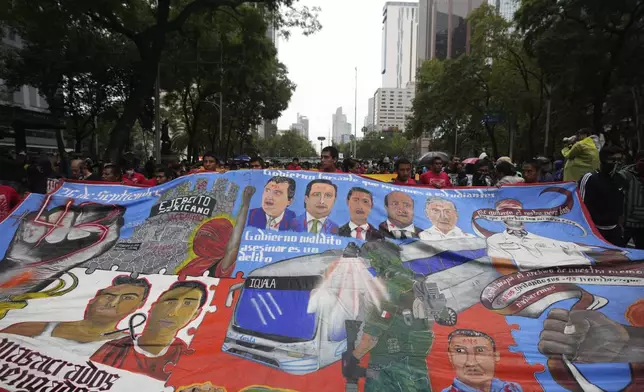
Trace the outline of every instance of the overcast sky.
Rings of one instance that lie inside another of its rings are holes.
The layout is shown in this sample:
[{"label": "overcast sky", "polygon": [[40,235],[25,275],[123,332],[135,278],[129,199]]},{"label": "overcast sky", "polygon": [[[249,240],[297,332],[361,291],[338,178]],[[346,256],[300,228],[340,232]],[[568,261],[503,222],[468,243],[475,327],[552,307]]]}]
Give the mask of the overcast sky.
[{"label": "overcast sky", "polygon": [[349,123],[354,126],[354,105],[355,67],[358,66],[358,99],[357,112],[358,136],[362,136],[361,131],[367,111],[368,98],[372,97],[381,82],[381,37],[383,0],[300,0],[298,4],[321,7],[320,21],[323,29],[312,36],[306,37],[294,30],[288,41],[280,38],[278,49],[280,61],[288,67],[289,77],[297,86],[288,109],[283,113],[278,123],[278,129],[287,129],[295,122],[298,113],[309,118],[309,135],[319,150],[318,136],[328,136],[332,126],[332,115],[338,107],[342,107]]}]

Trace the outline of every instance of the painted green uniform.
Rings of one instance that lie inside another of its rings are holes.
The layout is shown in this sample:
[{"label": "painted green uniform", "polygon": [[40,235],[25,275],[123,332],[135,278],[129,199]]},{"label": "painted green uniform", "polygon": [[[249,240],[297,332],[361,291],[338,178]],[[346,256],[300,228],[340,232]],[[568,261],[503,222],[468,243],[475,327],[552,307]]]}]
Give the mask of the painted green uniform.
[{"label": "painted green uniform", "polygon": [[370,352],[370,356],[365,387],[365,392],[426,392],[431,391],[428,369],[426,360],[433,341],[433,333],[427,325],[425,320],[413,318],[413,308],[414,296],[412,290],[408,290],[404,293],[394,292],[402,287],[390,281],[386,281],[392,298],[390,302],[384,303],[380,310],[374,309],[368,316],[362,332],[378,338],[377,344]]}]

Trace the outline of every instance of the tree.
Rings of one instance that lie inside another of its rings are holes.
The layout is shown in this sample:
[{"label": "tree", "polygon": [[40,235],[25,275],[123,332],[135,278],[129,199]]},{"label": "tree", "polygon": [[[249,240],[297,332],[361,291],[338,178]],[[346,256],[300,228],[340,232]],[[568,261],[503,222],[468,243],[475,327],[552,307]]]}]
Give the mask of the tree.
[{"label": "tree", "polygon": [[282,134],[279,134],[269,139],[263,139],[257,142],[257,150],[262,156],[271,157],[310,157],[318,155],[312,143],[306,138],[294,131],[290,130]]},{"label": "tree", "polygon": [[[133,48],[136,55],[130,69],[131,73],[128,82],[129,89],[122,112],[111,133],[105,156],[112,160],[118,160],[129,139],[130,132],[154,86],[160,61],[168,40],[179,33],[192,17],[207,15],[219,12],[227,13],[235,17],[246,7],[263,7],[278,27],[302,27],[305,33],[311,33],[321,28],[316,18],[317,10],[305,7],[295,8],[295,0],[259,0],[251,2],[246,0],[131,0],[127,1],[103,0],[92,1],[80,0],[26,0],[7,4],[2,13],[1,21],[11,28],[15,27],[24,40],[37,47],[58,52],[65,46],[54,42],[62,31],[64,37],[76,37],[70,31],[103,39],[112,38],[122,40],[125,48]],[[72,62],[52,63],[42,68],[47,74],[49,90],[58,91],[64,77],[72,67]],[[34,21],[45,21],[40,30],[22,27],[35,25]],[[109,57],[115,53],[107,53]]]},{"label": "tree", "polygon": [[545,89],[542,71],[524,50],[522,36],[490,6],[484,4],[467,17],[472,29],[471,54],[441,61],[429,61],[422,65],[417,75],[417,90],[413,105],[413,115],[407,123],[408,135],[412,137],[426,136],[433,140],[433,148],[458,153],[469,152],[475,154],[488,147],[495,156],[510,154],[515,151],[513,147],[518,144],[518,157],[533,157],[537,152],[536,144],[543,141],[539,136],[543,123],[545,100]]},{"label": "tree", "polygon": [[516,16],[519,28],[525,33],[525,47],[545,71],[547,81],[564,101],[573,102],[572,108],[582,108],[587,107],[592,114],[590,122],[598,134],[604,130],[605,103],[618,82],[618,75],[635,72],[641,74],[642,43],[644,23],[644,1],[638,0],[611,1],[593,0],[563,0],[555,2],[548,0],[523,0]]},{"label": "tree", "polygon": [[[357,155],[359,159],[366,159],[371,160],[384,158],[386,156],[391,158],[404,156],[410,158],[414,151],[413,144],[400,132],[388,132],[384,133],[376,132],[369,132],[364,138],[357,141]],[[352,156],[353,147],[352,143],[346,143],[338,146],[338,150],[343,153],[346,158]]]}]

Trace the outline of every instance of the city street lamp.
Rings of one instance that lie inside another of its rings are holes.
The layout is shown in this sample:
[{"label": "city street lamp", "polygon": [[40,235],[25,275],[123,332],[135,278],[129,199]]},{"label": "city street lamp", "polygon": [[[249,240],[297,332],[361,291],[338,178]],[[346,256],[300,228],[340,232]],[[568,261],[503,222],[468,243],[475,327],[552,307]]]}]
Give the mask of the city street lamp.
[{"label": "city street lamp", "polygon": [[320,155],[322,152],[323,146],[323,142],[327,139],[323,136],[321,136],[317,138],[320,142]]}]

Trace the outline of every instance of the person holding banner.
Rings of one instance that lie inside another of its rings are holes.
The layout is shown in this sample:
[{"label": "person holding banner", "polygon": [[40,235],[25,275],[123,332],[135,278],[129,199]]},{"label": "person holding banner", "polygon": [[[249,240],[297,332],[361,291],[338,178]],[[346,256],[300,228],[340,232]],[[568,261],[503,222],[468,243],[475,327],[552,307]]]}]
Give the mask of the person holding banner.
[{"label": "person holding banner", "polygon": [[448,335],[448,358],[456,374],[451,386],[446,388],[441,392],[473,392],[477,391],[496,392],[522,392],[521,386],[513,382],[507,382],[494,377],[496,364],[500,359],[500,353],[497,349],[494,339],[485,333],[467,329],[458,329]]},{"label": "person holding banner", "polygon": [[443,161],[439,156],[435,156],[432,160],[431,169],[425,173],[420,176],[420,184],[430,185],[431,186],[438,189],[448,188],[453,187],[448,174],[443,171]]},{"label": "person holding banner", "polygon": [[394,169],[398,177],[392,180],[392,183],[396,185],[417,185],[416,181],[411,177],[412,171],[412,163],[407,159],[402,157],[395,161],[394,165]]}]

